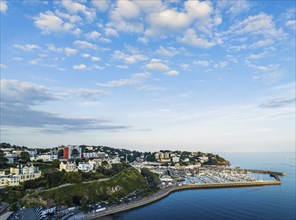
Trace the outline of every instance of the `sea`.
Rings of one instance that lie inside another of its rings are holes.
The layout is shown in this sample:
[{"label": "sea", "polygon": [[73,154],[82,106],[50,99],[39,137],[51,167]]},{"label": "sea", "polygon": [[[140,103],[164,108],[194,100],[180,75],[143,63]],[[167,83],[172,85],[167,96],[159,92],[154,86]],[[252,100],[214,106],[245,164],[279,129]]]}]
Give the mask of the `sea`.
[{"label": "sea", "polygon": [[281,177],[282,185],[235,188],[189,190],[175,192],[164,198],[151,204],[103,218],[106,220],[189,220],[243,220],[267,219],[284,220],[296,220],[295,187],[296,176],[295,159],[295,152],[289,153],[219,153],[219,155],[230,161],[233,167],[238,166],[242,168],[259,169],[263,169],[275,171],[285,172],[287,176]]}]

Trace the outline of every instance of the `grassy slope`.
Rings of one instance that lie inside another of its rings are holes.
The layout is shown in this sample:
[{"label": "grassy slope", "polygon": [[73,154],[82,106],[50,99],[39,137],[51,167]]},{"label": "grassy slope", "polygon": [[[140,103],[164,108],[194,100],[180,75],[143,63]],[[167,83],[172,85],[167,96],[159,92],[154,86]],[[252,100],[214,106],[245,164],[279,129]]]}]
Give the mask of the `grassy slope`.
[{"label": "grassy slope", "polygon": [[73,196],[79,197],[82,203],[93,203],[98,201],[103,200],[113,199],[119,196],[123,196],[135,191],[138,189],[142,189],[147,187],[147,183],[144,177],[136,170],[137,169],[132,168],[124,171],[114,178],[107,181],[98,183],[98,182],[93,183],[81,184],[77,184],[60,189],[56,189],[51,191],[43,192],[33,196],[36,197],[42,198],[43,201],[53,200],[55,204],[65,205],[70,206],[74,205],[73,202]]}]

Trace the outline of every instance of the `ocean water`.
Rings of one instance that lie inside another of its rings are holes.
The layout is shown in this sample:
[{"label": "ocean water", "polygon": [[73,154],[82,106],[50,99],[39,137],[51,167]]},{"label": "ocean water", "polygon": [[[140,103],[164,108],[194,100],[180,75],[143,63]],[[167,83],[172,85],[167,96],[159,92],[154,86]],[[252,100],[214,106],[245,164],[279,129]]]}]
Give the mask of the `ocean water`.
[{"label": "ocean water", "polygon": [[285,172],[287,176],[281,177],[282,183],[280,186],[267,186],[253,187],[233,188],[213,189],[191,190],[176,192],[161,200],[146,206],[109,216],[104,218],[106,220],[142,220],[180,220],[184,219],[188,220],[195,219],[219,220],[224,219],[236,220],[241,219],[264,219],[287,220],[296,220],[295,196],[296,198],[295,189],[295,153],[220,153],[220,155],[230,160],[233,166],[239,166],[243,168],[265,169]]}]

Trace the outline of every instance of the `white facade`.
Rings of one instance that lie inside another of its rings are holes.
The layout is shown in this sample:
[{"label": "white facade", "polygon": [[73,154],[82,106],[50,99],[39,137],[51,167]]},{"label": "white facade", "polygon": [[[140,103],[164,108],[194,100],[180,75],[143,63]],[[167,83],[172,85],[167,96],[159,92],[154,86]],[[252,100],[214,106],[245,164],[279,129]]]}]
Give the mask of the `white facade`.
[{"label": "white facade", "polygon": [[0,172],[0,186],[17,186],[21,182],[38,178],[41,176],[41,172],[39,171],[38,167],[34,167],[33,165],[29,166],[19,166],[19,165],[15,168],[10,167],[10,173],[9,175],[5,175],[5,172]]},{"label": "white facade", "polygon": [[79,163],[78,166],[78,170],[80,170],[84,172],[89,172],[93,170],[94,168],[94,164],[92,163]]},{"label": "white facade", "polygon": [[180,157],[176,156],[173,156],[172,158],[172,162],[178,163],[180,161]]},{"label": "white facade", "polygon": [[76,172],[78,171],[76,167],[76,163],[75,162],[71,162],[67,161],[66,163],[61,162],[59,166],[59,169],[60,171],[65,170],[67,172]]}]

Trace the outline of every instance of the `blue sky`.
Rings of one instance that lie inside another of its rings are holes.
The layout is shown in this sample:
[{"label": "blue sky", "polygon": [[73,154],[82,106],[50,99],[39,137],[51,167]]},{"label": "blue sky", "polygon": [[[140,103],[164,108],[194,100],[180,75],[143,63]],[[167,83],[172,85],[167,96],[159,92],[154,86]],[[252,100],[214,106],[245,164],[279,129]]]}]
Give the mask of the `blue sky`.
[{"label": "blue sky", "polygon": [[62,144],[82,144],[103,145],[147,151],[154,151],[160,149],[174,149],[211,152],[234,151],[295,151],[295,1],[197,1],[106,1],[68,1],[1,1],[1,142],[38,147],[50,147]]}]

